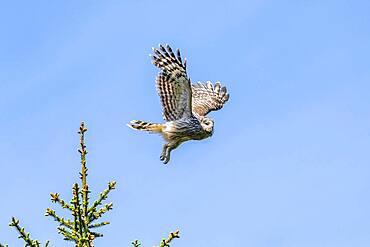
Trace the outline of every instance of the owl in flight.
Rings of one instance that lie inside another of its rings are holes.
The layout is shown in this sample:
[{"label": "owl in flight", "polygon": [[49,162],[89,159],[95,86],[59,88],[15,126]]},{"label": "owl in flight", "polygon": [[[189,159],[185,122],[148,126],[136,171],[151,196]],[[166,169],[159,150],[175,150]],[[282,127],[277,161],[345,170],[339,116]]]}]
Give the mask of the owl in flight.
[{"label": "owl in flight", "polygon": [[137,130],[147,131],[153,133],[158,133],[162,135],[166,142],[164,145],[160,158],[166,165],[170,159],[170,153],[182,143],[189,140],[201,140],[210,137],[213,133],[214,121],[206,116],[211,111],[218,110],[222,108],[229,98],[226,87],[221,87],[220,82],[216,82],[213,86],[211,82],[191,84],[190,79],[187,74],[186,69],[186,59],[182,60],[179,49],[174,53],[170,46],[160,44],[158,49],[153,48],[153,55],[151,53],[152,63],[161,70],[156,79],[157,90],[163,107],[163,115],[165,122],[164,124],[132,120],[128,126]]}]

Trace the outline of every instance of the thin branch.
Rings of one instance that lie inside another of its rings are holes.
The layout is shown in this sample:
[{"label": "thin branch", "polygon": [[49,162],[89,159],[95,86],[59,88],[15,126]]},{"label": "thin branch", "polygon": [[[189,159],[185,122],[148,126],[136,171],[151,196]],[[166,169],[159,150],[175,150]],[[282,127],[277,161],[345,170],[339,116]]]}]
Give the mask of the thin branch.
[{"label": "thin branch", "polygon": [[134,240],[134,241],[130,243],[134,246],[132,247],[137,247],[141,246],[141,244],[138,240]]},{"label": "thin branch", "polygon": [[60,204],[62,208],[66,208],[72,211],[73,211],[73,207],[72,205],[67,203],[59,197],[59,193],[52,193],[50,194],[51,198],[51,201],[55,203],[59,203]]},{"label": "thin branch", "polygon": [[14,217],[12,217],[11,221],[9,224],[10,227],[15,227],[19,234],[20,234],[19,238],[23,239],[25,241],[26,245],[27,246],[34,247],[38,247],[40,246],[40,242],[37,240],[33,240],[30,238],[30,234],[26,232],[24,228],[22,228],[19,224],[19,220]]},{"label": "thin branch", "polygon": [[172,232],[170,233],[167,239],[162,239],[161,243],[160,243],[159,247],[169,247],[172,240],[176,238],[180,238],[179,234],[179,230],[178,230],[174,232]]},{"label": "thin branch", "polygon": [[102,201],[107,199],[108,194],[113,190],[116,188],[116,182],[114,181],[108,183],[108,188],[103,191],[100,195],[98,199],[94,201],[93,205],[88,209],[89,213],[92,213],[96,211],[97,206],[101,205]]}]

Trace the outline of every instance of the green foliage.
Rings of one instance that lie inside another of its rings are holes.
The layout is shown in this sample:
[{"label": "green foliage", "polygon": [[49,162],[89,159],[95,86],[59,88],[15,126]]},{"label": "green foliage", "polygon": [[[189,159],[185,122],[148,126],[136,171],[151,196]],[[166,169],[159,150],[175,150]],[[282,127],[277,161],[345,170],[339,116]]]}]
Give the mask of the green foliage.
[{"label": "green foliage", "polygon": [[[170,247],[170,244],[173,239],[181,237],[179,235],[179,230],[176,230],[178,231],[172,232],[170,233],[167,239],[163,238],[159,245],[160,246],[153,246],[156,247]],[[141,245],[141,243],[137,240],[136,240],[131,243],[133,246],[134,247],[140,247]]]},{"label": "green foliage", "polygon": [[[23,239],[25,243],[25,247],[40,247],[41,245],[41,244],[38,240],[34,240],[30,238],[30,234],[26,232],[24,228],[22,228],[19,224],[19,220],[14,217],[12,217],[11,221],[9,224],[10,227],[15,227],[19,234],[19,237],[17,238]],[[47,241],[44,246],[46,247],[49,245],[49,241]],[[0,244],[0,247],[8,247],[8,245],[4,245]]]},{"label": "green foliage", "polygon": [[90,201],[89,194],[91,193],[87,182],[88,170],[86,164],[86,158],[87,152],[85,142],[85,133],[87,130],[82,121],[78,133],[80,136],[80,147],[78,151],[81,157],[81,162],[80,183],[75,183],[72,188],[72,192],[73,196],[71,201],[68,203],[61,199],[58,193],[51,193],[51,201],[60,205],[61,207],[70,211],[73,218],[71,219],[65,219],[57,215],[57,214],[52,208],[47,208],[45,215],[52,217],[55,221],[59,223],[58,230],[59,233],[64,236],[64,240],[73,241],[77,247],[88,247],[93,246],[93,240],[98,237],[102,237],[102,234],[91,230],[108,224],[110,223],[105,221],[99,222],[95,222],[98,220],[108,211],[113,209],[113,203],[108,203],[102,206],[102,202],[107,199],[108,194],[115,188],[117,182],[113,181],[108,183],[108,188],[101,193],[98,199],[96,199],[90,206]]},{"label": "green foliage", "polygon": [[[69,203],[60,198],[59,193],[51,193],[51,201],[58,204],[64,209],[68,210],[71,214],[71,219],[66,219],[59,216],[52,208],[47,208],[45,215],[53,218],[59,225],[57,228],[59,234],[63,235],[64,240],[74,242],[76,247],[94,247],[93,242],[97,237],[101,237],[104,235],[95,231],[95,229],[109,224],[109,221],[99,221],[102,216],[107,212],[113,209],[113,205],[111,202],[103,204],[103,203],[107,198],[109,193],[116,188],[116,182],[114,181],[108,183],[108,187],[104,190],[94,202],[90,203],[90,199],[89,194],[91,193],[87,182],[88,170],[86,164],[86,157],[87,153],[85,142],[85,134],[87,131],[82,121],[78,133],[80,136],[80,147],[78,151],[80,154],[81,162],[80,183],[75,183],[72,188],[72,199]],[[9,225],[10,227],[15,227],[19,234],[19,238],[24,240],[25,247],[40,247],[41,243],[37,240],[32,240],[29,233],[26,232],[19,224],[19,220],[13,217]],[[163,239],[157,247],[169,247],[172,240],[179,237],[179,230],[170,233],[168,239]],[[141,243],[137,239],[131,243],[135,247],[141,246]],[[46,247],[50,244],[48,240],[44,246]],[[7,247],[9,246],[0,244],[0,247]]]}]

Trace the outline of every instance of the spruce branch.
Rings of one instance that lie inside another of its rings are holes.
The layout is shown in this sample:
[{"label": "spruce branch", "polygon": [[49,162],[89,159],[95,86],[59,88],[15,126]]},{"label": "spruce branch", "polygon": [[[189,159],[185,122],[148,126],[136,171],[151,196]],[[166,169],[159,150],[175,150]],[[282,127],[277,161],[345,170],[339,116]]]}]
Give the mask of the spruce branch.
[{"label": "spruce branch", "polygon": [[79,175],[80,183],[74,183],[72,190],[72,198],[70,204],[61,199],[58,193],[51,193],[51,201],[59,204],[62,208],[66,208],[72,212],[73,220],[67,220],[62,217],[58,216],[54,210],[48,208],[45,215],[53,218],[60,224],[57,228],[59,233],[64,236],[64,240],[74,241],[77,247],[89,247],[93,246],[93,241],[95,238],[103,236],[101,233],[90,231],[94,229],[110,224],[106,221],[92,224],[92,222],[102,217],[105,213],[113,208],[113,203],[108,203],[98,209],[96,208],[103,203],[101,202],[107,199],[109,192],[115,188],[116,182],[112,182],[108,183],[108,188],[101,193],[98,199],[93,202],[90,207],[90,199],[89,195],[91,192],[87,181],[88,171],[86,157],[88,152],[85,143],[85,135],[87,129],[82,121],[78,133],[80,137],[79,149],[81,169]]},{"label": "spruce branch", "polygon": [[79,129],[78,133],[80,134],[80,149],[78,150],[80,154],[81,158],[81,167],[80,178],[82,182],[82,187],[81,191],[82,199],[82,210],[83,220],[84,236],[88,236],[88,231],[89,219],[88,214],[89,194],[90,192],[88,188],[87,179],[88,174],[87,172],[88,170],[86,166],[86,154],[88,153],[86,149],[86,146],[84,142],[85,133],[87,130],[84,125],[84,122],[82,122]]},{"label": "spruce branch", "polygon": [[[24,228],[20,226],[19,221],[19,220],[12,216],[11,221],[9,224],[10,227],[15,227],[19,234],[19,237],[17,238],[23,239],[25,243],[25,247],[40,247],[41,245],[41,244],[38,240],[34,240],[30,238],[30,233],[26,232]],[[44,246],[47,247],[49,243],[49,241],[47,241]],[[2,246],[1,244],[0,246]],[[7,244],[6,246],[8,246]]]},{"label": "spruce branch", "polygon": [[77,234],[74,230],[68,231],[65,227],[59,226],[57,228],[59,234],[62,234],[64,236],[64,240],[78,242],[79,238],[78,232]]},{"label": "spruce branch", "polygon": [[161,243],[160,243],[159,247],[169,247],[172,240],[176,238],[180,238],[179,234],[179,230],[174,231],[176,232],[170,232],[170,233],[167,239],[162,239]]},{"label": "spruce branch", "polygon": [[[174,231],[176,232],[170,232],[170,233],[167,239],[163,238],[159,245],[153,247],[170,247],[170,244],[172,240],[176,238],[180,238],[179,231],[179,230]],[[141,242],[140,244],[139,240],[135,240],[130,243],[134,246],[132,247],[137,247],[141,246]]]},{"label": "spruce branch", "polygon": [[93,205],[89,208],[88,213],[89,211],[90,215],[94,213],[96,210],[97,206],[101,205],[102,201],[106,200],[109,193],[116,188],[116,182],[114,181],[108,183],[108,188],[106,189],[101,193],[100,194],[99,198],[95,201],[94,201]]},{"label": "spruce branch", "polygon": [[141,244],[138,240],[134,240],[134,241],[130,243],[134,246],[132,247],[137,247],[141,246]]},{"label": "spruce branch", "polygon": [[50,193],[51,199],[52,202],[55,203],[59,203],[63,209],[64,208],[71,210],[72,211],[73,211],[73,207],[72,205],[67,203],[62,199],[58,196],[60,196],[59,193]]},{"label": "spruce branch", "polygon": [[74,227],[73,223],[69,220],[65,220],[64,218],[58,216],[55,211],[49,208],[47,208],[46,211],[45,216],[50,216],[62,226],[66,227],[72,230]]},{"label": "spruce branch", "polygon": [[110,222],[104,221],[105,222],[94,223],[96,224],[91,224],[89,227],[90,229],[99,227],[110,224]]}]

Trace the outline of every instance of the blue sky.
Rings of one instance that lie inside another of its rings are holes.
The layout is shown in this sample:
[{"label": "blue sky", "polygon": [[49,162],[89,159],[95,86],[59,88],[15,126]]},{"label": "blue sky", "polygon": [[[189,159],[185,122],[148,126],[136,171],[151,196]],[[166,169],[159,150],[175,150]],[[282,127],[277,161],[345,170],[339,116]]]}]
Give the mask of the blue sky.
[{"label": "blue sky", "polygon": [[[369,246],[370,242],[370,30],[369,1],[191,1],[10,1],[0,3],[0,151],[1,179],[0,242],[21,246],[14,230],[7,227],[11,216],[17,216],[34,237],[43,241],[49,239],[53,246],[65,245],[55,230],[56,223],[42,215],[48,206],[63,212],[49,201],[49,192],[59,192],[64,199],[70,200],[72,183],[76,181],[79,165],[77,128],[82,119],[88,127],[87,142],[90,187],[96,195],[106,187],[107,181],[116,180],[119,188],[110,195],[115,207],[106,217],[112,224],[101,230],[106,236],[96,241],[96,246],[128,246],[133,239],[139,238],[145,247],[155,245],[172,230],[181,229],[181,238],[174,243],[173,247],[308,246]],[[161,108],[154,84],[157,70],[150,62],[151,47],[162,42],[180,49],[188,61],[188,73],[193,81],[220,80],[230,90],[230,100],[223,110],[210,114],[215,120],[215,132],[212,138],[199,142],[187,142],[173,152],[170,166],[164,166],[159,160],[162,142],[159,136],[135,132],[124,125],[132,119],[161,121]]]}]

